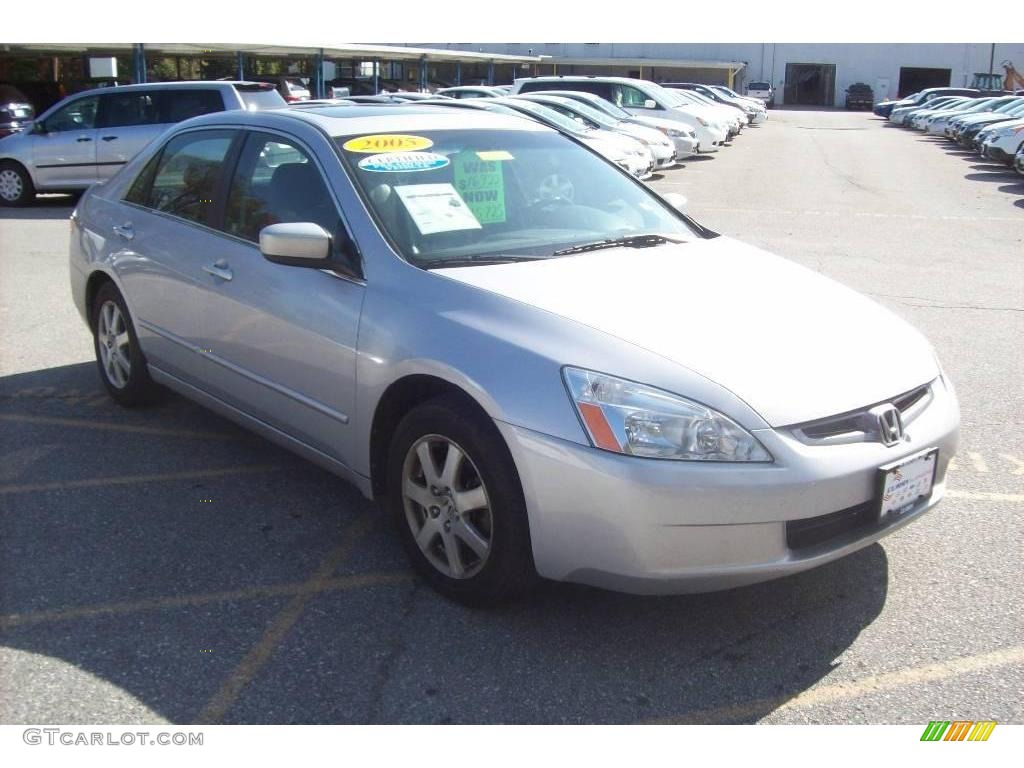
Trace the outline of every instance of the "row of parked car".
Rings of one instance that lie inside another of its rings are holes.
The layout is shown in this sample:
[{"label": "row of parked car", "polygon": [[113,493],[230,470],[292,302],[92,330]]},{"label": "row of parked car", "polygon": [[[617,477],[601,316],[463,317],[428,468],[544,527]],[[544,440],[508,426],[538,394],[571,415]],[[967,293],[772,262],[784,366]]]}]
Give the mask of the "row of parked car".
[{"label": "row of parked car", "polygon": [[938,136],[943,136],[965,148],[976,152],[984,158],[1011,166],[1024,176],[1024,92],[982,92],[972,89],[932,88],[895,102],[884,102],[876,106],[875,113],[886,117],[892,124]]},{"label": "row of parked car", "polygon": [[22,205],[32,201],[37,192],[75,191],[110,177],[170,125],[198,115],[232,109],[257,110],[291,107],[301,109],[328,106],[384,105],[414,101],[425,104],[488,111],[530,118],[573,137],[642,180],[699,153],[714,152],[725,146],[747,126],[762,123],[767,117],[765,101],[740,95],[725,86],[690,83],[657,83],[631,78],[556,76],[520,79],[510,86],[466,86],[443,89],[436,93],[399,92],[334,99],[287,101],[273,83],[229,81],[142,84],[90,90],[70,96],[34,119],[25,121],[0,141],[0,205]]}]

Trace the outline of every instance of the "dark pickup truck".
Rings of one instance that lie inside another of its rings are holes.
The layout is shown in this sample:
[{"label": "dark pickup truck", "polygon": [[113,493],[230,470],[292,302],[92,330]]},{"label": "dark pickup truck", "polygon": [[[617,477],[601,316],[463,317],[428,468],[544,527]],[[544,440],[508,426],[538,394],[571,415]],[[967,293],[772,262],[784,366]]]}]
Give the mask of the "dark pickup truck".
[{"label": "dark pickup truck", "polygon": [[854,83],[846,90],[846,109],[872,109],[873,105],[873,91],[869,85],[862,83]]}]

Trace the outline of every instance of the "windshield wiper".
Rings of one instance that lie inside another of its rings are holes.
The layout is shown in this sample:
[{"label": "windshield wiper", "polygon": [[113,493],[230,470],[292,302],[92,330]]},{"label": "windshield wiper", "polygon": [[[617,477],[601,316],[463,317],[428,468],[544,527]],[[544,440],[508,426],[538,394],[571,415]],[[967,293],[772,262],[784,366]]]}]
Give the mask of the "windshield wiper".
[{"label": "windshield wiper", "polygon": [[538,260],[546,257],[519,255],[505,255],[501,256],[492,256],[470,257],[449,259],[439,258],[421,262],[420,266],[426,269],[455,267],[492,265],[514,263]]},{"label": "windshield wiper", "polygon": [[608,239],[578,245],[556,251],[551,255],[562,256],[608,248],[621,247],[644,248],[670,243],[680,243],[686,241],[673,239],[659,234],[646,234],[642,235],[634,235]]}]

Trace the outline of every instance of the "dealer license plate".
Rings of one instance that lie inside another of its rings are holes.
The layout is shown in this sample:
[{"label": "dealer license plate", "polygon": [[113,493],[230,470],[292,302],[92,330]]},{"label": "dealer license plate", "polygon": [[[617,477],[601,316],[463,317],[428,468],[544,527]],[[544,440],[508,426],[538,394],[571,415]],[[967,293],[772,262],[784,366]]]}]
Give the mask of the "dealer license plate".
[{"label": "dealer license plate", "polygon": [[938,448],[932,448],[895,463],[880,467],[881,500],[879,518],[880,522],[887,522],[900,516],[913,507],[919,499],[930,495],[934,481],[937,466]]}]

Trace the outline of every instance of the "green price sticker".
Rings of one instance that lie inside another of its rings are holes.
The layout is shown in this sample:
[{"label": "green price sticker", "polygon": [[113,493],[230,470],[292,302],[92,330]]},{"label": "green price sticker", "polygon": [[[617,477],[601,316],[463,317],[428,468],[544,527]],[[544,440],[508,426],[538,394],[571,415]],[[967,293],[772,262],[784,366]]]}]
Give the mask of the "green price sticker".
[{"label": "green price sticker", "polygon": [[505,195],[502,165],[500,161],[482,159],[476,151],[461,152],[453,158],[454,174],[454,186],[461,197],[481,224],[500,223],[506,221]]}]

